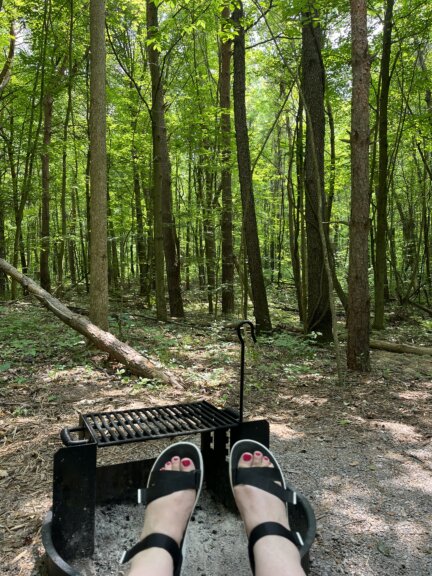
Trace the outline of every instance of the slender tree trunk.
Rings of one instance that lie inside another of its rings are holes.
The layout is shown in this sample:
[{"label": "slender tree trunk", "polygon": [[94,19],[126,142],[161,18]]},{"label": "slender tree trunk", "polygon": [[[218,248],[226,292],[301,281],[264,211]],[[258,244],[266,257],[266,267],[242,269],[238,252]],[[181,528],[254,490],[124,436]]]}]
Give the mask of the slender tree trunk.
[{"label": "slender tree trunk", "polygon": [[[3,183],[4,182],[0,181],[0,259],[6,259],[6,249],[5,226],[5,217],[3,195]],[[7,285],[5,272],[0,271],[0,299],[5,298]]]},{"label": "slender tree trunk", "polygon": [[303,153],[304,149],[303,126],[303,103],[300,97],[296,121],[296,163],[297,185],[297,202],[295,202],[294,193],[293,189],[290,205],[292,212],[290,219],[292,223],[291,232],[292,241],[290,245],[291,249],[292,265],[296,291],[300,319],[306,326],[307,292],[307,255],[305,233],[304,204],[304,157]]},{"label": "slender tree trunk", "polygon": [[42,193],[41,216],[41,241],[40,264],[40,282],[43,289],[49,292],[51,291],[50,264],[50,151],[52,128],[53,96],[48,92],[44,95],[42,104],[44,121],[43,134],[42,173]]},{"label": "slender tree trunk", "polygon": [[[69,31],[68,54],[68,69],[67,92],[67,103],[63,129],[62,173],[61,194],[60,206],[61,208],[61,237],[57,244],[58,257],[57,258],[57,280],[59,289],[61,294],[62,289],[64,272],[64,260],[65,255],[70,256],[70,251],[66,252],[68,221],[66,208],[67,186],[68,160],[68,139],[69,125],[72,108],[72,88],[74,71],[73,68],[73,37],[74,15],[74,0],[69,0]],[[69,269],[72,265],[69,261]]]},{"label": "slender tree trunk", "polygon": [[108,330],[108,268],[107,245],[107,168],[106,145],[106,95],[105,91],[106,77],[105,13],[105,0],[90,0],[90,148],[91,152],[90,167],[90,318],[92,322],[104,330]]},{"label": "slender tree trunk", "polygon": [[[152,108],[151,112],[152,122],[154,177],[154,198],[155,216],[158,221],[155,225],[155,245],[159,246],[160,240],[156,235],[162,233],[162,237],[166,267],[170,314],[176,317],[184,317],[184,312],[181,292],[180,273],[180,255],[177,249],[177,237],[172,205],[171,174],[171,167],[168,148],[164,101],[162,72],[159,61],[159,53],[151,43],[147,48],[152,87]],[[147,23],[148,39],[153,38],[158,32],[158,6],[153,0],[147,0]],[[159,250],[157,250],[157,282],[159,295],[157,299],[161,300],[162,294],[160,272],[160,258]],[[163,307],[159,301],[158,312],[158,317],[163,316]],[[162,230],[158,230],[160,217],[162,221]]]},{"label": "slender tree trunk", "polygon": [[367,0],[351,0],[352,58],[352,73],[353,77],[351,119],[351,202],[348,287],[348,305],[347,328],[348,333],[347,354],[347,368],[364,372],[370,370],[369,337],[369,314],[370,304],[368,280],[369,197],[369,106],[370,64],[367,35]]},{"label": "slender tree trunk", "polygon": [[[107,208],[108,230],[108,250],[107,254],[108,258],[108,277],[109,285],[111,285],[115,288],[118,288],[119,284],[119,280],[121,280],[122,286],[124,281],[124,270],[125,260],[120,254],[120,262],[119,260],[116,236],[112,215],[110,199],[109,182],[107,185]],[[120,241],[120,245],[121,247],[124,241]]]},{"label": "slender tree trunk", "polygon": [[147,250],[146,253],[144,273],[145,283],[144,297],[145,297],[148,307],[151,307],[151,294],[154,288],[155,282],[155,262],[154,235],[153,231],[154,221],[154,215],[153,200],[151,190],[149,186],[145,184],[146,180],[142,175],[141,177],[141,188],[143,191],[144,200],[146,209],[146,226],[147,230],[146,241]]},{"label": "slender tree trunk", "polygon": [[[228,40],[220,44],[220,77],[219,81],[221,114],[221,121],[222,172],[221,176],[222,198],[221,228],[222,240],[222,314],[234,314],[234,277],[233,244],[232,203],[231,168],[231,130],[230,107],[230,69],[232,42]],[[228,21],[230,14],[230,9],[228,5],[223,7],[222,16],[222,26]]]},{"label": "slender tree trunk", "polygon": [[252,178],[247,121],[245,96],[246,84],[245,55],[245,31],[241,22],[244,16],[242,1],[231,14],[236,27],[237,34],[234,41],[234,51],[233,55],[234,69],[234,83],[233,87],[234,99],[234,111],[237,151],[237,158],[243,213],[243,225],[253,300],[254,310],[257,327],[257,331],[268,331],[272,329],[262,265],[255,208],[255,203],[252,184]]},{"label": "slender tree trunk", "polygon": [[[213,203],[214,198],[212,186],[213,177],[208,166],[206,166],[206,154],[200,155],[199,165],[196,170],[196,195],[198,204],[202,214],[202,227],[204,239],[204,247],[206,287],[209,314],[214,314],[214,298],[216,290],[216,274],[215,270],[216,258],[215,230],[214,217],[215,207]],[[205,150],[209,143],[203,142],[202,145]]]},{"label": "slender tree trunk", "polygon": [[[327,212],[325,207],[324,184],[324,147],[325,125],[324,96],[324,72],[321,53],[321,47],[322,37],[320,24],[315,22],[316,13],[309,13],[304,15],[304,20],[302,30],[302,88],[307,121],[306,132],[305,177],[306,201],[307,265],[307,286],[308,290],[307,303],[307,332],[319,332],[323,340],[330,340],[332,336],[332,322],[329,298],[329,285],[324,260],[324,250],[320,231],[320,227],[325,220]],[[327,237],[328,225],[324,225]]]},{"label": "slender tree trunk", "polygon": [[391,79],[390,72],[390,66],[394,0],[387,0],[384,22],[383,35],[383,42],[380,77],[381,81],[381,89],[379,101],[378,132],[379,148],[378,171],[378,186],[376,192],[376,205],[377,225],[376,229],[375,284],[375,295],[374,328],[380,330],[384,328],[384,310],[386,277],[387,231],[388,169],[388,104],[390,83]]},{"label": "slender tree trunk", "polygon": [[[141,296],[145,296],[146,292],[146,265],[145,242],[142,204],[141,199],[141,192],[140,179],[138,165],[138,154],[135,142],[133,142],[131,153],[132,158],[133,178],[134,199],[136,219],[136,245],[138,264],[139,286],[139,292]],[[135,119],[132,123],[133,135],[136,131],[136,122]]]}]

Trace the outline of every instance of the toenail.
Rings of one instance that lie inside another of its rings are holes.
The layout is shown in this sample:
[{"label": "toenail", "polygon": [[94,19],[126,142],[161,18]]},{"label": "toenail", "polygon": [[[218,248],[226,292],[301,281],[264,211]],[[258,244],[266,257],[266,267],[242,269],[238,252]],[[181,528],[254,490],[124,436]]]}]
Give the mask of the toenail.
[{"label": "toenail", "polygon": [[172,459],[172,461],[176,462],[179,461],[179,457],[178,456],[174,456]]},{"label": "toenail", "polygon": [[253,454],[257,457],[261,457],[262,455],[263,454],[259,451],[257,451]]},{"label": "toenail", "polygon": [[248,453],[244,453],[242,457],[244,461],[246,461],[247,462],[252,460],[252,455]]},{"label": "toenail", "polygon": [[184,458],[182,461],[183,466],[187,467],[191,465],[192,462],[191,461],[189,458]]},{"label": "toenail", "polygon": [[264,455],[263,460],[268,461],[269,461],[269,459],[266,455],[265,457]]}]

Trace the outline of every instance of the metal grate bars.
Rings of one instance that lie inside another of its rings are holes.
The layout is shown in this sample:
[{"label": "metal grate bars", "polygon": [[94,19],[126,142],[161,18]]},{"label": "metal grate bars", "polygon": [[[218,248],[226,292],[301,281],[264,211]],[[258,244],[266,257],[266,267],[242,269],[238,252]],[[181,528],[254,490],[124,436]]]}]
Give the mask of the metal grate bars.
[{"label": "metal grate bars", "polygon": [[156,439],[176,435],[197,433],[219,429],[227,429],[239,423],[238,418],[231,413],[217,408],[205,401],[185,404],[178,404],[167,406],[95,413],[82,415],[82,420],[91,435],[100,447],[104,446],[149,439]]}]

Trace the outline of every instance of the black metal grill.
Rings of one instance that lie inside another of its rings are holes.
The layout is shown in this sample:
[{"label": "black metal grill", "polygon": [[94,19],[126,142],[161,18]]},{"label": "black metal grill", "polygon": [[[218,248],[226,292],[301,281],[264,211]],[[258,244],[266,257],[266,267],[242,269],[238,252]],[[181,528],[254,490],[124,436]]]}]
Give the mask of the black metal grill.
[{"label": "black metal grill", "polygon": [[81,423],[100,447],[130,442],[147,440],[179,435],[193,434],[220,429],[227,429],[239,424],[239,416],[233,412],[216,408],[211,404],[205,401],[191,403],[170,405],[166,406],[84,414],[81,415]]}]

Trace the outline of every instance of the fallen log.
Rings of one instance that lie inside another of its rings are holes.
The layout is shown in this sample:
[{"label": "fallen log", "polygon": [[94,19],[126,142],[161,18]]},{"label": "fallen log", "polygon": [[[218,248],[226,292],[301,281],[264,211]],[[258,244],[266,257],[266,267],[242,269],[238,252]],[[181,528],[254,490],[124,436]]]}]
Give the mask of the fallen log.
[{"label": "fallen log", "polygon": [[379,340],[370,340],[370,347],[375,349],[379,349],[392,352],[399,353],[406,353],[420,355],[432,355],[432,347],[421,347],[402,344]]},{"label": "fallen log", "polygon": [[133,374],[144,377],[159,380],[169,385],[179,388],[183,387],[176,377],[159,367],[151,360],[142,355],[129,345],[119,340],[112,334],[101,329],[92,323],[85,317],[75,313],[56,298],[43,289],[35,282],[20,272],[6,261],[0,258],[0,269],[18,282],[40,301],[42,305],[55,314],[59,319],[84,336],[99,349],[109,353],[110,357],[121,363]]},{"label": "fallen log", "polygon": [[431,316],[432,316],[432,309],[430,309],[414,301],[410,300],[408,300],[408,303],[417,308],[425,312]]}]

